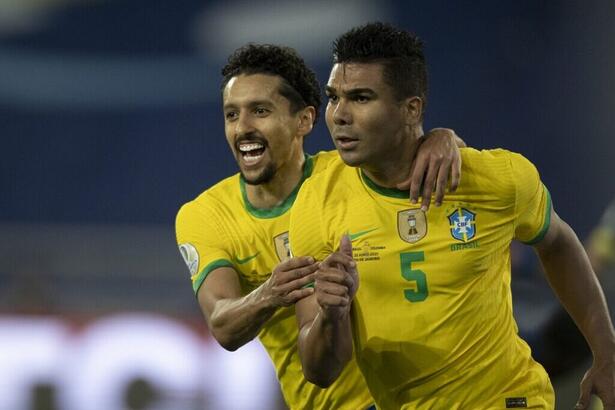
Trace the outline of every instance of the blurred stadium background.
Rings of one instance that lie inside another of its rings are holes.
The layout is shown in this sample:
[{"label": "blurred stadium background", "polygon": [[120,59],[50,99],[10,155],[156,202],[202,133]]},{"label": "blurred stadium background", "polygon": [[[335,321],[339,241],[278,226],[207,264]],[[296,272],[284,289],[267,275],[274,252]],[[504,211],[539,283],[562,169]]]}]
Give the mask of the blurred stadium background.
[{"label": "blurred stadium background", "polygon": [[[254,343],[232,354],[224,352],[208,335],[174,241],[174,216],[180,205],[237,169],[224,140],[219,88],[219,71],[230,51],[248,41],[281,43],[297,48],[325,82],[330,66],[330,41],[355,24],[383,19],[416,32],[425,40],[431,76],[426,128],[441,126],[453,128],[472,146],[480,148],[503,147],[523,153],[537,165],[560,213],[585,240],[615,194],[615,120],[615,47],[615,3],[609,0],[567,1],[526,0],[510,1],[315,1],[75,0],[0,0],[0,381],[0,410],[247,409],[284,409],[271,364],[259,344]],[[516,247],[513,277],[518,322],[522,333],[533,341],[536,353],[547,351],[540,330],[558,308],[529,251]],[[556,383],[559,408],[572,408],[586,357],[570,362],[563,353]],[[307,141],[308,152],[332,148],[322,120]],[[613,272],[601,275],[607,284]],[[607,296],[615,303],[610,286]]]}]

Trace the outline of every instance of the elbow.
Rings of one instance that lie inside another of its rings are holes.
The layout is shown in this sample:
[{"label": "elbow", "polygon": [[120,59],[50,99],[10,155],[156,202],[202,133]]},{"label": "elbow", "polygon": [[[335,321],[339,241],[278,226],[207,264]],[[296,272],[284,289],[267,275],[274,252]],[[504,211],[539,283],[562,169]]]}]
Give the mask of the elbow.
[{"label": "elbow", "polygon": [[333,384],[341,374],[347,362],[339,363],[336,365],[318,365],[306,363],[302,360],[303,374],[306,380],[319,387],[325,389]]},{"label": "elbow", "polygon": [[304,375],[307,381],[321,388],[327,388],[331,386],[335,381],[339,375],[326,372],[315,372],[308,369],[304,367]]},{"label": "elbow", "polygon": [[212,329],[212,335],[216,340],[221,347],[230,352],[234,352],[246,343],[227,334],[222,334],[224,333]]}]

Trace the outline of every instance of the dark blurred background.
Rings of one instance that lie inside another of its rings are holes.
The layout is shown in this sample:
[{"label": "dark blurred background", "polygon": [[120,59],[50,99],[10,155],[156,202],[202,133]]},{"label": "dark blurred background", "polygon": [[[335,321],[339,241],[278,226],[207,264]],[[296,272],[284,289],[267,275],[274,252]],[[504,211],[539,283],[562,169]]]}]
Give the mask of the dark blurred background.
[{"label": "dark blurred background", "polygon": [[[221,68],[230,52],[247,41],[280,43],[297,48],[325,83],[331,63],[330,42],[339,34],[360,23],[382,19],[416,32],[425,41],[430,73],[430,88],[426,127],[451,127],[472,147],[483,148],[501,147],[524,153],[537,166],[559,212],[585,242],[599,222],[615,192],[615,124],[613,113],[615,106],[615,2],[607,0],[571,1],[379,1],[301,1],[91,0],[0,0],[0,335],[0,403],[0,409],[261,409],[282,408],[271,365],[258,344],[225,355],[207,335],[174,239],[174,218],[179,207],[210,185],[237,171],[224,137],[219,85]],[[558,310],[529,250],[515,247],[516,265],[513,280],[520,329],[538,354],[545,346],[540,329]],[[556,386],[562,407],[573,406],[582,363],[577,361],[557,375]],[[307,141],[308,152],[333,148],[322,120]],[[173,361],[160,358],[171,351],[178,355]]]}]

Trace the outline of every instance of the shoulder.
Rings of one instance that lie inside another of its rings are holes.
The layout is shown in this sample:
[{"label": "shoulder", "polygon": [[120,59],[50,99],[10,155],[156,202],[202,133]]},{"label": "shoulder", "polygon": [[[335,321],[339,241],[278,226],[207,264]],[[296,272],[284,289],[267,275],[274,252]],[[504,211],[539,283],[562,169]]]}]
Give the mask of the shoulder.
[{"label": "shoulder", "polygon": [[311,156],[313,163],[313,173],[317,173],[322,171],[326,169],[337,160],[340,158],[336,150],[330,151],[321,151]]},{"label": "shoulder", "polygon": [[519,182],[528,184],[539,179],[536,169],[533,164],[522,155],[508,150],[502,149],[477,150],[472,148],[461,148],[462,168],[460,191],[468,193],[475,193],[481,195],[494,195],[493,199],[501,200],[507,203],[516,200]]},{"label": "shoulder", "polygon": [[222,180],[204,191],[192,200],[182,205],[178,212],[176,220],[178,223],[183,220],[208,217],[219,212],[224,209],[235,208],[241,204],[241,193],[239,187],[239,173]]},{"label": "shoulder", "polygon": [[317,193],[321,193],[320,197],[327,197],[326,193],[332,191],[334,186],[343,185],[344,180],[348,178],[355,170],[356,169],[346,166],[335,150],[331,152],[322,152],[316,155],[320,155],[321,166],[317,168],[315,162],[315,168],[310,178],[307,179],[299,191],[299,197],[305,197],[308,193],[312,196]]}]

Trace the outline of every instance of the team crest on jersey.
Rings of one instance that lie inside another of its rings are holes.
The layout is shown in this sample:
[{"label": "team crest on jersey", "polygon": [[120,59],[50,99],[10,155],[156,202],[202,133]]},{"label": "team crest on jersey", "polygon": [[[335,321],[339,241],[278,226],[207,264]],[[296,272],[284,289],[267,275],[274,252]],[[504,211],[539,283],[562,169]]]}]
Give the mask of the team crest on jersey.
[{"label": "team crest on jersey", "polygon": [[414,243],[422,239],[427,234],[427,222],[425,214],[421,209],[410,209],[398,212],[398,232],[402,240],[410,243]]},{"label": "team crest on jersey", "polygon": [[467,242],[476,236],[476,214],[464,208],[457,208],[448,216],[450,227],[451,235],[456,239],[463,242]]},{"label": "team crest on jersey", "polygon": [[195,275],[197,272],[199,264],[199,255],[197,249],[191,244],[189,243],[179,244],[179,250],[182,257],[188,268],[191,275]]},{"label": "team crest on jersey", "polygon": [[292,256],[291,255],[289,241],[289,235],[288,231],[274,237],[274,244],[277,255],[280,261],[284,261]]}]

